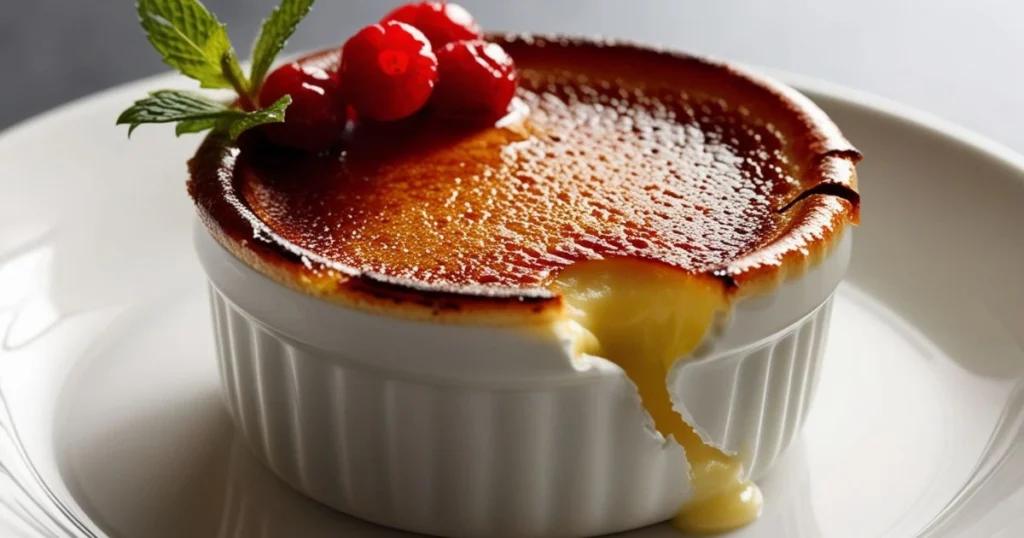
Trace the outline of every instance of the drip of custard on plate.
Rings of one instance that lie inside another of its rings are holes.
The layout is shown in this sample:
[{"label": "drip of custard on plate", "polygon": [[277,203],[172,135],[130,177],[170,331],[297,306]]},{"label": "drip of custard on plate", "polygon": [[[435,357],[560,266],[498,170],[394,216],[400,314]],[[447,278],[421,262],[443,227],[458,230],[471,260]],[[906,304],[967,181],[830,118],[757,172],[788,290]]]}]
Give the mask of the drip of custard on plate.
[{"label": "drip of custard on plate", "polygon": [[[728,316],[732,298],[746,276],[774,271],[792,256],[804,256],[856,215],[856,193],[849,183],[853,165],[839,158],[830,178],[819,172],[828,155],[856,155],[838,134],[815,132],[814,118],[802,117],[785,95],[717,64],[635,48],[511,39],[501,42],[519,66],[521,86],[512,114],[496,126],[468,126],[440,120],[427,113],[392,125],[358,124],[339,152],[313,156],[273,148],[257,140],[244,140],[237,148],[209,140],[194,160],[190,191],[216,238],[263,272],[310,293],[337,299],[358,293],[380,303],[424,305],[434,311],[529,308],[527,316],[555,310],[581,328],[577,350],[615,362],[634,383],[658,433],[679,443],[685,451],[693,494],[673,521],[685,531],[718,532],[746,525],[759,515],[762,496],[735,457],[707,443],[673,405],[667,379],[673,364],[692,355],[720,317]],[[734,271],[734,265],[760,252],[774,256]],[[327,53],[306,60],[327,64],[338,61],[335,54]],[[201,173],[212,161],[216,173]]]}]

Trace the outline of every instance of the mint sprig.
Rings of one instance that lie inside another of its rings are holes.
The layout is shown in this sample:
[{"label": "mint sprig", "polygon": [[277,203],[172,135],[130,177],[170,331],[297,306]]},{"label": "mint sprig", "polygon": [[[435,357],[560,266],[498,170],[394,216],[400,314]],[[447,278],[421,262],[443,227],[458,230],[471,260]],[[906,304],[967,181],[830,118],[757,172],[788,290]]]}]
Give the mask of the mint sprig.
[{"label": "mint sprig", "polygon": [[213,100],[199,93],[179,90],[159,90],[136,102],[119,116],[117,125],[129,125],[129,136],[140,125],[158,123],[176,123],[176,135],[201,132],[212,129],[225,131],[233,139],[246,130],[265,123],[283,122],[292,98],[287,96],[264,108],[258,106],[259,90],[274,61],[298,25],[311,9],[316,0],[283,0],[265,20],[253,49],[253,62],[249,77],[245,75],[228,36],[226,28],[199,0],[137,0],[137,9],[141,24],[149,41],[167,64],[200,83],[201,88],[234,89],[239,98],[229,103]]},{"label": "mint sprig", "polygon": [[176,134],[193,133],[215,128],[220,128],[229,133],[230,138],[235,138],[247,129],[263,124],[283,121],[285,109],[291,102],[290,96],[285,96],[266,108],[252,112],[247,112],[208,98],[199,93],[180,90],[160,90],[153,93],[148,97],[135,102],[133,106],[123,112],[117,120],[118,125],[124,124],[129,125],[129,136],[139,125],[158,123],[177,123]]}]

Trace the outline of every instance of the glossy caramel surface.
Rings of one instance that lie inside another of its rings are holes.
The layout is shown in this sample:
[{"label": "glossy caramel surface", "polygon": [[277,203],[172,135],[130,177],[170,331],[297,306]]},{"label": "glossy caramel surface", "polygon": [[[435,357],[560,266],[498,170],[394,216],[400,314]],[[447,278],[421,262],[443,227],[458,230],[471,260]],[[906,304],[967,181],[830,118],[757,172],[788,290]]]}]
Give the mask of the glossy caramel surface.
[{"label": "glossy caramel surface", "polygon": [[431,118],[375,129],[357,129],[341,156],[315,157],[279,154],[269,149],[242,155],[237,171],[243,198],[258,217],[283,238],[335,262],[399,278],[457,286],[488,284],[515,287],[544,285],[551,274],[576,261],[612,257],[643,257],[699,272],[735,259],[772,237],[782,217],[774,211],[779,194],[799,186],[787,173],[788,165],[777,133],[718,103],[687,100],[667,91],[646,95],[609,89],[525,69],[521,97],[530,111],[508,127],[458,131]]},{"label": "glossy caramel surface", "polygon": [[[823,224],[843,211],[847,220],[857,220],[852,164],[858,156],[829,122],[820,130],[815,110],[806,111],[773,86],[766,87],[715,63],[643,49],[579,42],[558,43],[511,37],[503,43],[520,68],[521,84],[515,111],[498,126],[467,126],[436,118],[427,110],[414,118],[390,124],[358,124],[338,151],[320,155],[306,155],[271,146],[254,135],[234,147],[208,147],[214,158],[196,156],[190,189],[205,220],[271,263],[294,263],[297,271],[331,267],[337,279],[366,276],[387,284],[459,294],[543,292],[562,269],[578,261],[622,257],[658,261],[694,274],[727,274],[731,264],[772,246],[776,251],[797,220],[804,220],[811,209],[803,198],[835,196],[843,203],[820,217]],[[331,52],[310,58],[323,64],[337,61]],[[828,157],[839,170],[832,176],[822,165]],[[218,174],[201,173],[218,160]]]}]

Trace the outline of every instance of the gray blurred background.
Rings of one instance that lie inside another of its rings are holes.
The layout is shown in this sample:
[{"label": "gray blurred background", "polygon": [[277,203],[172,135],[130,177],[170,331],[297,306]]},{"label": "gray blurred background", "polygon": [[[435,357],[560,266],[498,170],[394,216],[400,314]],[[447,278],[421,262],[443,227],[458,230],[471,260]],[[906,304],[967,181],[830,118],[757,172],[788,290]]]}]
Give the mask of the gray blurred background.
[{"label": "gray blurred background", "polygon": [[[662,44],[733,60],[815,76],[891,98],[958,122],[1024,152],[1024,3],[1020,0],[461,0],[487,29],[525,30],[609,35]],[[135,20],[133,0],[0,0],[0,129],[72,99],[121,83],[166,70],[145,40]],[[289,47],[290,52],[341,42],[362,26],[375,20],[400,1],[393,0],[319,0],[311,17],[300,28]],[[244,57],[261,20],[278,0],[203,0],[227,25],[239,53]]]}]

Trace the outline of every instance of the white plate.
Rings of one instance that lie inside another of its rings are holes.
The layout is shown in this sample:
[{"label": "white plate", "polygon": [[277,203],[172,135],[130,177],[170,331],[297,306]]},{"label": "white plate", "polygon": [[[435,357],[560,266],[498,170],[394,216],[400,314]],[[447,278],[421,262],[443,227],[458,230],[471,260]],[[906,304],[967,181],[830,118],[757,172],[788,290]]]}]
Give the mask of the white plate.
[{"label": "white plate", "polygon": [[[293,492],[260,467],[236,439],[219,398],[203,278],[190,248],[193,210],[184,190],[185,162],[199,139],[175,139],[168,128],[142,128],[131,142],[112,124],[119,110],[146,90],[183,82],[163,76],[116,89],[54,111],[0,135],[0,532],[0,536],[249,537],[405,536],[330,511]],[[735,536],[874,537],[1020,536],[1024,531],[1024,280],[1020,279],[1024,262],[1024,159],[976,136],[901,107],[815,81],[786,76],[824,107],[867,156],[861,168],[864,208],[848,282],[841,287],[820,388],[801,441],[762,485],[768,502],[762,520]],[[677,537],[674,530],[658,525],[628,535]]]}]

